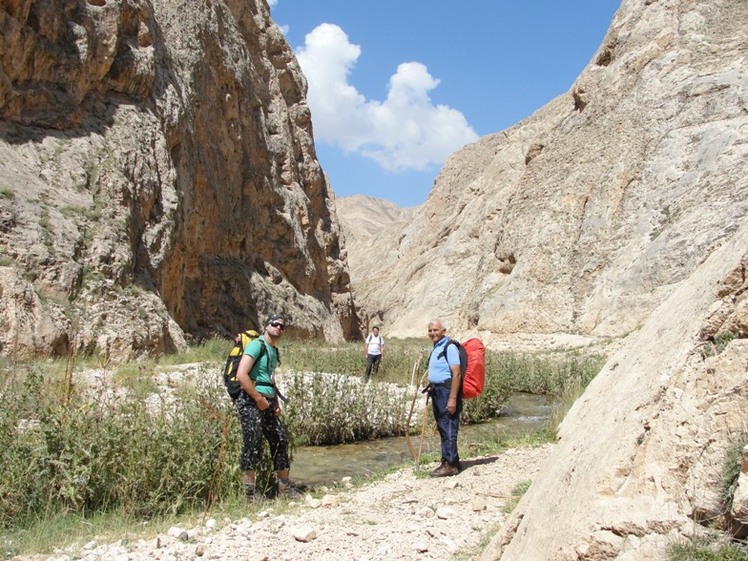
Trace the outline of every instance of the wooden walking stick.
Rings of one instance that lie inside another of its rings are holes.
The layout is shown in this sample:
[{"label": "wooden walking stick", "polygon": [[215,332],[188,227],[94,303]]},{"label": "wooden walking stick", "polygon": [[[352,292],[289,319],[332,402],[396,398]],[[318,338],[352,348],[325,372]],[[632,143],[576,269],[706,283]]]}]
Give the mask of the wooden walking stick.
[{"label": "wooden walking stick", "polygon": [[421,435],[418,452],[418,456],[416,460],[416,472],[419,469],[425,433],[426,424],[427,408],[430,395],[431,394],[427,393],[423,411],[422,416],[422,430]]},{"label": "wooden walking stick", "polygon": [[414,366],[411,380],[411,384],[414,385],[415,389],[413,400],[412,400],[409,413],[406,424],[406,431],[405,436],[408,449],[413,459],[416,460],[417,458],[415,451],[413,448],[410,438],[410,425],[412,417],[419,391],[419,387],[416,381],[416,374],[419,368],[421,358],[419,357]]}]

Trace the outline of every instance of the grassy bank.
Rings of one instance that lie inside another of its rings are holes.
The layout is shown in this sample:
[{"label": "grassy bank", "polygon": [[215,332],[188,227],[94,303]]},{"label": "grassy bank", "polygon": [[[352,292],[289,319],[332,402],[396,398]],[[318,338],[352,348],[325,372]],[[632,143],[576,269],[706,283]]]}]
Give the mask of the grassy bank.
[{"label": "grassy bank", "polygon": [[[232,405],[220,383],[220,371],[230,343],[211,341],[180,357],[165,357],[164,361],[124,365],[111,372],[92,370],[93,364],[48,361],[36,362],[2,362],[0,423],[0,524],[4,554],[14,554],[39,545],[39,529],[118,518],[124,523],[142,524],[241,503],[241,489],[237,463],[241,432]],[[286,392],[290,401],[283,415],[296,445],[346,442],[405,433],[414,380],[422,377],[427,350],[422,341],[388,342],[387,355],[376,380],[368,384],[360,383],[365,363],[362,345],[331,346],[285,341],[282,353]],[[573,387],[583,387],[596,373],[603,361],[571,354],[557,358],[487,354],[488,383],[484,394],[465,407],[465,421],[477,422],[498,415],[511,392],[522,391],[558,395]],[[261,471],[260,482],[272,484],[267,463]],[[182,364],[189,363],[190,376],[182,375]]]}]

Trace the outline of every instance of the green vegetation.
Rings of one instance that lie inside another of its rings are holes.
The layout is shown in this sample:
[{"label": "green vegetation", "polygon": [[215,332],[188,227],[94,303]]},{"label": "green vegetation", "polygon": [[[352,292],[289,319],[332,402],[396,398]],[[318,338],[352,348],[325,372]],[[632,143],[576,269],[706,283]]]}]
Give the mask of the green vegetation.
[{"label": "green vegetation", "polygon": [[5,187],[0,187],[0,198],[3,198],[9,200],[14,200],[16,195],[14,191],[9,188]]},{"label": "green vegetation", "polygon": [[517,505],[519,501],[524,495],[530,487],[532,480],[526,480],[516,485],[513,489],[512,488],[511,497],[505,504],[503,510],[507,513],[511,513]]},{"label": "green vegetation", "polygon": [[[243,490],[237,461],[241,445],[239,422],[220,380],[220,371],[232,341],[211,338],[181,355],[117,367],[114,373],[85,382],[84,367],[100,367],[93,358],[29,363],[1,360],[0,459],[0,523],[3,551],[12,554],[41,548],[75,528],[105,527],[112,516],[125,535],[134,527],[160,524],[179,516],[193,516],[208,509],[215,511],[241,504]],[[428,344],[420,341],[388,341],[387,354],[377,379],[365,385],[361,379],[365,364],[363,344],[326,345],[315,342],[285,341],[282,347],[284,386],[290,401],[283,414],[294,445],[347,442],[406,433],[408,414],[415,391],[413,379],[423,381]],[[569,387],[583,388],[601,366],[601,359],[572,354],[552,358],[488,353],[488,383],[484,395],[465,406],[465,421],[477,422],[497,415],[511,393],[522,390],[555,396]],[[506,441],[498,436],[467,444],[463,454],[475,455],[507,447]],[[195,379],[166,383],[176,364],[191,363]],[[271,486],[273,482],[268,457],[258,473],[258,485]],[[538,434],[530,439],[536,443],[548,437]]]},{"label": "green vegetation", "polygon": [[78,206],[66,205],[59,209],[62,215],[67,218],[72,218],[80,216],[85,215],[86,209]]},{"label": "green vegetation", "polygon": [[51,247],[52,243],[52,235],[53,235],[51,219],[50,218],[49,210],[46,206],[42,208],[39,224],[45,243],[46,247]]},{"label": "green vegetation", "polygon": [[[469,423],[481,422],[498,416],[510,395],[519,392],[546,395],[555,400],[562,399],[559,422],[570,405],[599,371],[604,363],[604,357],[573,352],[563,353],[551,356],[538,354],[498,353],[486,351],[486,386],[480,397],[464,402],[463,421]],[[283,346],[283,368],[294,372],[335,373],[361,377],[365,368],[363,344],[346,343],[341,345],[323,346],[298,341],[290,343],[286,341]],[[428,341],[410,339],[406,340],[388,340],[384,359],[375,380],[405,386],[412,385],[413,372],[423,388],[426,382],[426,365],[430,348]],[[350,385],[339,382],[347,392],[357,392]],[[321,438],[308,441],[321,443],[334,440]],[[360,396],[367,400],[368,393],[361,390]]]},{"label": "green vegetation", "polygon": [[742,451],[744,447],[748,445],[748,432],[737,436],[730,447],[728,448],[723,466],[721,491],[722,507],[723,513],[728,513],[732,508],[732,499],[737,481],[741,471],[742,459]]},{"label": "green vegetation", "polygon": [[732,507],[732,501],[737,481],[741,471],[742,457],[742,450],[748,443],[748,433],[743,433],[736,436],[732,444],[728,449],[724,460],[721,478],[722,482],[721,489],[722,509],[721,516],[714,520],[706,520],[704,524],[724,532],[719,540],[716,535],[710,538],[695,538],[674,543],[668,548],[668,561],[748,561],[748,549],[745,543],[727,543],[730,539],[730,535],[726,528],[728,517]]},{"label": "green vegetation", "polygon": [[198,384],[180,399],[171,401],[162,396],[147,400],[121,392],[106,392],[93,399],[72,382],[53,384],[45,382],[43,368],[15,366],[14,372],[24,378],[7,384],[0,397],[6,405],[0,415],[0,464],[5,475],[0,484],[0,527],[25,526],[41,516],[76,513],[85,516],[116,510],[127,516],[148,518],[169,513],[177,514],[196,504],[205,504],[220,496],[232,495],[238,444],[229,434],[236,429],[230,403],[223,399],[215,385]]},{"label": "green vegetation", "polygon": [[726,331],[715,335],[712,341],[708,341],[703,344],[701,350],[701,354],[702,358],[706,358],[717,355],[723,352],[725,348],[729,345],[729,343],[735,339],[735,335],[732,332]]},{"label": "green vegetation", "polygon": [[674,543],[668,549],[668,561],[748,561],[748,555],[745,549],[736,544],[716,544],[708,540],[702,539],[693,541]]},{"label": "green vegetation", "polygon": [[402,393],[389,392],[381,383],[363,384],[358,378],[318,373],[294,373],[287,385],[287,394],[290,400],[286,413],[287,424],[297,436],[297,445],[322,445],[352,442],[387,436],[403,435],[406,431],[407,403]]}]

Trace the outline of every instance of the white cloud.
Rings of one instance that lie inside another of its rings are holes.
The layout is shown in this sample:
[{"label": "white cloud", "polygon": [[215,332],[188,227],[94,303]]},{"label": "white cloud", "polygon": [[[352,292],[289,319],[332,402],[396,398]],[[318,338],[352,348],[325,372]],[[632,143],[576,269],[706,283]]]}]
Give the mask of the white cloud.
[{"label": "white cloud", "polygon": [[434,105],[428,93],[439,85],[439,81],[430,75],[425,65],[417,62],[401,63],[390,79],[388,97],[384,101],[368,100],[347,81],[361,52],[360,46],[350,43],[347,36],[339,26],[331,24],[321,24],[306,36],[305,45],[297,50],[297,57],[309,84],[308,99],[312,112],[315,140],[338,146],[349,152],[355,152],[374,160],[382,167],[391,171],[417,170],[422,171],[435,164],[440,165],[453,152],[467,143],[476,140],[478,136],[460,112],[445,105]]}]

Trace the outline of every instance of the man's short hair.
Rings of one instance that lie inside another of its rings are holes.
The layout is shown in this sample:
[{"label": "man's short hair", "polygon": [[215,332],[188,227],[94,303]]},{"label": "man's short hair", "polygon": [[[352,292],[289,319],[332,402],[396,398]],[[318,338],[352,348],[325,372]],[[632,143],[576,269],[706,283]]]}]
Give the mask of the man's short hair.
[{"label": "man's short hair", "polygon": [[264,327],[268,325],[272,322],[280,320],[284,322],[285,323],[287,322],[286,318],[282,314],[276,313],[271,313],[267,318],[264,324]]},{"label": "man's short hair", "polygon": [[436,318],[429,321],[428,325],[436,324],[440,324],[441,326],[445,331],[448,330],[448,326],[446,322],[437,318]]}]

